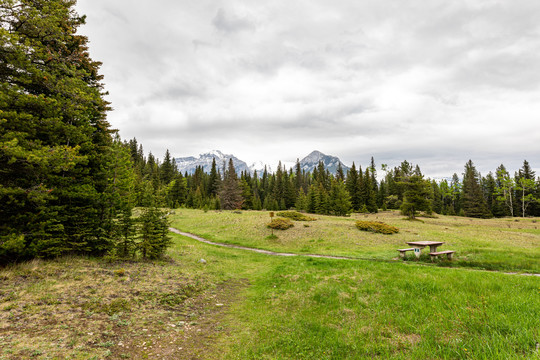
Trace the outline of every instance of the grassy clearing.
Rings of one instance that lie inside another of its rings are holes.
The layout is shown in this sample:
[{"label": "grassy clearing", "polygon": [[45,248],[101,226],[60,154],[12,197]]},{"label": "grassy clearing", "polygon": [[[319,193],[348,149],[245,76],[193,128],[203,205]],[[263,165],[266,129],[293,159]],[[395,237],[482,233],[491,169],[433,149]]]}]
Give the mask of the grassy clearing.
[{"label": "grassy clearing", "polygon": [[382,358],[403,359],[516,359],[537,357],[535,344],[539,337],[540,311],[538,279],[457,269],[428,268],[396,263],[378,263],[297,258],[284,260],[256,282],[250,290],[249,301],[239,310],[245,323],[240,341],[234,345],[230,357],[236,359],[360,359]]},{"label": "grassy clearing", "polygon": [[[356,214],[348,218],[314,215],[317,221],[306,223],[299,222],[291,229],[274,232],[277,237],[270,237],[271,230],[265,227],[270,218],[268,212],[246,211],[241,213],[225,212],[206,212],[188,209],[179,209],[171,218],[173,226],[183,231],[190,232],[215,241],[266,249],[280,252],[313,253],[389,260],[397,256],[396,249],[405,247],[407,241],[433,240],[446,242],[441,249],[457,250],[456,259],[451,266],[463,266],[494,270],[534,272],[540,273],[540,223],[535,219],[474,219],[444,216],[436,218],[424,218],[419,221],[408,221],[396,212],[385,212],[370,215]],[[355,226],[355,220],[380,221],[399,228],[400,234],[388,235],[360,232]],[[450,266],[444,261],[441,265]]]},{"label": "grassy clearing", "polygon": [[[419,266],[414,262],[351,261],[297,257],[273,257],[241,250],[216,247],[173,234],[174,246],[169,251],[170,260],[158,263],[130,262],[109,263],[103,260],[68,258],[51,261],[35,261],[0,270],[0,359],[365,359],[540,359],[536,344],[540,342],[540,278],[458,268]],[[215,220],[214,227],[229,226],[221,221],[225,216],[241,225],[240,219],[260,216],[249,212],[235,215],[224,213],[209,218],[202,212],[182,211],[175,216],[191,219]],[[425,230],[428,223],[402,221],[408,235]],[[320,217],[307,228],[319,223],[354,225],[354,219],[339,219]],[[505,231],[516,234],[515,241],[534,229],[517,229],[519,223],[508,222],[512,227]],[[443,224],[429,224],[429,229],[447,228],[454,218],[438,218]],[[366,234],[354,229],[356,236],[377,239],[377,234]],[[473,232],[465,222],[461,220],[456,228],[467,229],[462,234]],[[391,256],[395,256],[393,244],[384,244],[378,255],[386,254],[385,246],[392,246]],[[383,221],[399,226],[399,216],[393,224],[389,215]],[[277,234],[281,239],[296,227]],[[526,242],[516,249],[522,250],[528,246]],[[264,216],[261,227],[269,220]],[[381,235],[381,240],[394,237]],[[493,231],[488,224],[484,231]]]}]

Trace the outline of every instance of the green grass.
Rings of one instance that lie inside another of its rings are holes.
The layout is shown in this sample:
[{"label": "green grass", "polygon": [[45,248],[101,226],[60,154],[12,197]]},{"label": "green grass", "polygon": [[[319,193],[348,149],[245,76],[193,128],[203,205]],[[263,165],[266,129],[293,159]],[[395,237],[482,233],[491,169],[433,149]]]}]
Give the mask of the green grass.
[{"label": "green grass", "polygon": [[402,264],[393,264],[328,260],[295,259],[284,261],[256,283],[251,291],[251,301],[242,310],[246,316],[245,320],[252,328],[242,341],[236,345],[233,358],[240,359],[274,358],[279,359],[348,359],[369,358],[422,359],[465,358],[510,359],[532,354],[538,337],[539,311],[537,279],[521,278],[453,269],[409,267]]},{"label": "green grass", "polygon": [[[169,259],[158,263],[136,262],[111,263],[95,259],[65,258],[52,261],[34,261],[0,270],[0,359],[36,358],[110,359],[141,358],[253,359],[540,359],[536,344],[540,342],[540,278],[456,267],[424,266],[430,262],[314,259],[306,257],[277,257],[203,244],[182,236],[171,234],[174,244],[168,252]],[[229,241],[261,247],[263,243],[281,250],[294,248],[285,235],[294,229],[315,230],[315,240],[299,238],[300,247],[309,246],[314,253],[333,246],[345,254],[347,249],[338,245],[349,236],[371,243],[359,254],[375,258],[395,257],[395,244],[385,242],[390,236],[362,233],[354,228],[354,218],[319,217],[306,228],[300,226],[278,233],[278,239],[264,240],[270,233],[264,227],[270,218],[264,213],[204,213],[191,210],[177,210],[174,226],[219,241]],[[376,219],[399,227],[408,236],[428,240],[427,233],[448,234],[447,242],[453,242],[452,248],[462,253],[469,237],[470,261],[478,266],[480,255],[493,264],[499,251],[502,267],[512,268],[521,262],[502,255],[505,243],[501,238],[491,241],[485,233],[497,234],[499,230],[509,233],[518,257],[537,235],[531,221],[486,220],[482,221],[443,217],[408,223],[392,213]],[[262,238],[256,240],[248,235],[242,240],[243,226],[254,225],[260,218]],[[231,226],[227,222],[236,223],[234,238],[228,238],[218,229]],[[351,225],[355,231],[326,238],[325,233],[337,233],[342,225]],[[325,223],[332,231],[315,225]]]},{"label": "green grass", "polygon": [[[424,218],[420,221],[408,221],[397,212],[384,212],[377,214],[354,214],[350,217],[339,217],[311,215],[317,219],[305,227],[299,223],[293,228],[276,233],[278,239],[267,236],[272,232],[266,226],[270,219],[269,212],[245,211],[240,214],[229,212],[206,212],[188,209],[179,209],[171,217],[173,227],[202,236],[210,240],[281,252],[312,253],[388,260],[398,257],[396,249],[406,247],[406,242],[428,240],[445,242],[440,250],[448,249],[456,251],[455,261],[451,264],[440,262],[446,266],[462,266],[493,270],[528,272],[540,273],[540,226],[535,219],[477,219],[443,216],[435,218]],[[401,231],[397,234],[387,235],[361,232],[355,226],[355,220],[380,221],[396,227]]]}]

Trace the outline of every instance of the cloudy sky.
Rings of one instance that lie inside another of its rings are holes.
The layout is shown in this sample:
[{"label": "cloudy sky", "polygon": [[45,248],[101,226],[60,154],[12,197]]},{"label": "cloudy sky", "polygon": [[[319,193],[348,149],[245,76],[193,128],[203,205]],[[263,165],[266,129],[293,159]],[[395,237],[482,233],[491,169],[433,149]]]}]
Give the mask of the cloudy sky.
[{"label": "cloudy sky", "polygon": [[146,150],[161,158],[167,147],[175,157],[194,155],[214,149],[233,154],[249,163],[259,160],[267,163],[292,162],[316,149],[339,157],[347,165],[355,164],[367,165],[372,155],[377,163],[396,167],[403,159],[419,165],[426,175],[436,177],[462,173],[466,160],[471,159],[484,175],[503,162],[510,171],[517,170],[526,158],[540,175],[540,4],[538,0],[284,0],[264,1],[242,0],[158,0],[150,1],[118,0],[78,0],[77,12],[87,15],[87,24],[79,30],[89,37],[91,57],[104,63],[101,70],[114,109],[108,119],[125,140],[136,136]]}]

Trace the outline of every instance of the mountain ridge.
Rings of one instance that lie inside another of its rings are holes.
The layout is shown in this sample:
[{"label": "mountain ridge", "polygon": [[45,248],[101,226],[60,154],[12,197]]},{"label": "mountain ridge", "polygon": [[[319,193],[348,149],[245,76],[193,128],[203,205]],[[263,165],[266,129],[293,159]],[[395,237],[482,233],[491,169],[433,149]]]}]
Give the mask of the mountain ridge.
[{"label": "mountain ridge", "polygon": [[[213,159],[215,159],[217,168],[222,174],[231,158],[236,171],[239,175],[242,171],[247,171],[252,174],[256,171],[259,176],[261,176],[266,166],[268,172],[272,173],[272,168],[268,165],[260,161],[255,162],[249,165],[246,162],[231,154],[226,154],[219,150],[214,150],[201,154],[197,157],[193,156],[173,158],[179,171],[183,173],[193,174],[197,167],[202,166],[204,172],[210,173]],[[341,164],[343,171],[347,171],[348,167],[342,163],[338,157],[324,154],[316,149],[299,161],[301,169],[311,173],[318,165],[321,160],[327,170],[335,175],[339,164]]]}]

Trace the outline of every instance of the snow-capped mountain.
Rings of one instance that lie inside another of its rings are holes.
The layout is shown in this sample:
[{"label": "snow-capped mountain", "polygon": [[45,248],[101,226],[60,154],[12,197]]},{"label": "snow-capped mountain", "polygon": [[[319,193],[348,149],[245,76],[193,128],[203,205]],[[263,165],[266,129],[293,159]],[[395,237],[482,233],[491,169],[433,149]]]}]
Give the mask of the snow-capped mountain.
[{"label": "snow-capped mountain", "polygon": [[198,166],[202,166],[205,173],[210,173],[213,159],[215,158],[217,170],[223,174],[227,166],[230,158],[232,160],[237,174],[239,174],[243,171],[252,171],[245,162],[230,154],[224,154],[218,150],[213,150],[213,151],[199,155],[199,157],[192,157],[194,156],[179,158],[175,158],[175,162],[180,172],[184,173],[193,174]]},{"label": "snow-capped mountain", "polygon": [[261,177],[263,173],[265,168],[265,166],[268,173],[272,173],[272,169],[271,166],[265,164],[261,161],[257,161],[257,162],[252,163],[249,167],[252,173],[254,173],[254,171],[256,171],[258,176]]},{"label": "snow-capped mountain", "polygon": [[326,155],[316,150],[307,156],[300,161],[301,168],[307,172],[312,172],[318,165],[321,160],[327,170],[328,169],[330,173],[335,174],[337,170],[340,163],[345,173],[349,168],[342,163],[338,157]]},{"label": "snow-capped mountain", "polygon": [[[258,176],[262,176],[265,166],[269,174],[272,173],[274,167],[267,165],[260,161],[254,163],[250,165],[231,154],[225,154],[218,150],[214,150],[207,153],[201,154],[197,157],[192,156],[179,158],[174,158],[179,171],[183,173],[193,174],[198,166],[202,166],[205,173],[210,173],[213,159],[215,158],[218,171],[223,174],[227,166],[230,158],[232,159],[235,169],[238,175],[244,171],[249,171],[252,175],[256,170]],[[326,155],[318,151],[314,151],[300,161],[301,168],[307,172],[312,172],[318,165],[319,161],[323,161],[325,166],[331,173],[335,174],[340,163],[345,173],[348,169],[337,157]],[[287,170],[291,168],[294,170],[294,163],[281,163]]]}]

